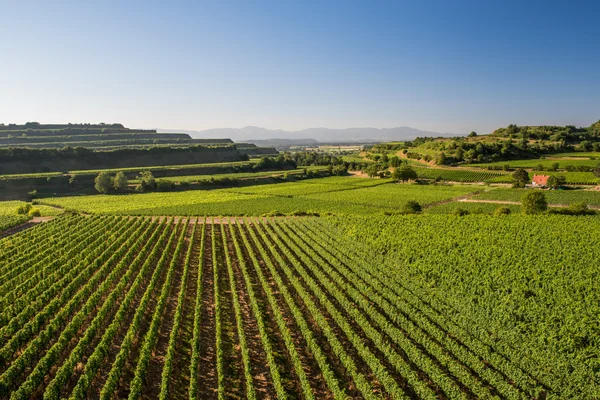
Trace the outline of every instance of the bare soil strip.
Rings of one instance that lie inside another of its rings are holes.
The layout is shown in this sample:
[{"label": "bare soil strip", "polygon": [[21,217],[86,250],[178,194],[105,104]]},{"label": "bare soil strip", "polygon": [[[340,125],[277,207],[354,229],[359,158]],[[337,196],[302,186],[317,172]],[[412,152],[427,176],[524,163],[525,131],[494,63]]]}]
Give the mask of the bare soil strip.
[{"label": "bare soil strip", "polygon": [[199,367],[198,376],[194,378],[198,380],[198,388],[199,398],[206,399],[213,399],[217,398],[218,383],[217,379],[216,360],[216,331],[215,318],[214,295],[212,248],[213,244],[210,239],[213,226],[207,225],[205,234],[206,240],[205,250],[203,255],[204,259],[204,268],[202,274],[203,295],[202,306],[202,311],[200,326],[200,340]]}]

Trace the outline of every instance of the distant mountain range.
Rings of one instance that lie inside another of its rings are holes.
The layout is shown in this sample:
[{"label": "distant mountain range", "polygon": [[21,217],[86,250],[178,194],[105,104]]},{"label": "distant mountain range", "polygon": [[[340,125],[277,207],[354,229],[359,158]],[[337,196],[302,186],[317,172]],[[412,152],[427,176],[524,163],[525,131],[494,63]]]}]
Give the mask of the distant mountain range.
[{"label": "distant mountain range", "polygon": [[446,137],[461,136],[457,134],[432,132],[406,127],[385,128],[381,129],[375,128],[350,128],[344,129],[312,128],[296,131],[274,130],[251,126],[241,128],[222,128],[199,131],[163,129],[156,129],[160,133],[186,133],[195,138],[230,138],[237,142],[248,142],[260,145],[265,141],[274,139],[293,144],[333,143],[358,142],[377,142],[410,140],[417,137],[430,136],[437,137],[442,136]]}]

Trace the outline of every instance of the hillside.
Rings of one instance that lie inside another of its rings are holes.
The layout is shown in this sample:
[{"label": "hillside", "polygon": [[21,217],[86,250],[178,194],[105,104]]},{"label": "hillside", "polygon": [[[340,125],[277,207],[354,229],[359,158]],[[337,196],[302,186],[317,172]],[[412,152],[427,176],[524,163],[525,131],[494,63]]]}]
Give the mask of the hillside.
[{"label": "hillside", "polygon": [[274,147],[260,148],[252,143],[235,143],[228,137],[212,138],[192,138],[189,134],[180,132],[158,133],[154,130],[133,129],[127,128],[120,124],[42,124],[34,122],[21,125],[13,124],[0,124],[0,148],[59,149],[66,147],[81,147],[100,150],[135,149],[146,149],[156,147],[170,147],[185,148],[200,145],[210,147],[220,147],[233,145],[244,155],[254,156],[273,155],[278,153]]}]

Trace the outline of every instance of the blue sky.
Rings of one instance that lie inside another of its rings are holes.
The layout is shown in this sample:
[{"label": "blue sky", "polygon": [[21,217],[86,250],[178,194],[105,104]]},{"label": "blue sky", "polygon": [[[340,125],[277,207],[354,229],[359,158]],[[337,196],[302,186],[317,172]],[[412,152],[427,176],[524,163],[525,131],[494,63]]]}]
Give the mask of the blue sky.
[{"label": "blue sky", "polygon": [[474,130],[484,134],[507,124],[570,124],[586,126],[600,119],[600,1],[562,1],[302,1],[94,1],[0,1],[0,122],[121,122],[131,127],[186,129],[253,126],[280,129],[408,126],[441,132],[465,133]]}]

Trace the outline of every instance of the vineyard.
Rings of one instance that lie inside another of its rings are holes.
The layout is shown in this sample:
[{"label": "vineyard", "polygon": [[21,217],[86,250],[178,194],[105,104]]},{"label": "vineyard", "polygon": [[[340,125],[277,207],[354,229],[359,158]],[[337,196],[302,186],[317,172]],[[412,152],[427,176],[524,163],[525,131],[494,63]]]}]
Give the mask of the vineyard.
[{"label": "vineyard", "polygon": [[484,170],[478,171],[474,170],[441,168],[415,168],[419,178],[428,179],[433,179],[456,182],[483,182],[495,179],[501,179],[507,177],[511,180],[509,173],[498,171],[490,171]]},{"label": "vineyard", "polygon": [[350,177],[328,177],[316,179],[308,179],[300,181],[223,189],[166,193],[155,193],[133,194],[125,196],[103,195],[48,198],[41,200],[44,204],[95,214],[194,216],[203,215],[239,215],[260,216],[266,214],[318,213],[323,214],[380,214],[397,211],[408,201],[413,200],[425,205],[466,195],[478,189],[473,187],[454,185],[422,185],[396,184],[387,179],[362,179]]},{"label": "vineyard", "polygon": [[[584,304],[576,308],[565,296],[546,303],[546,292],[560,295],[573,277],[563,271],[548,288],[522,282],[515,273],[507,273],[495,286],[481,285],[495,269],[472,270],[449,248],[461,248],[462,258],[486,264],[495,245],[482,252],[468,242],[483,234],[492,244],[507,236],[521,235],[523,219],[458,219],[447,240],[428,242],[424,239],[441,227],[447,231],[446,217],[349,219],[244,219],[136,218],[109,216],[83,217],[70,215],[0,240],[0,397],[13,399],[158,398],[435,398],[540,398],[550,395],[585,398],[598,391],[593,375],[599,363],[597,321],[587,319],[567,325],[578,312],[598,316],[598,292],[583,284],[593,277],[589,262],[598,257],[596,244],[594,252],[564,261],[573,264]],[[507,284],[518,297],[533,291],[523,309],[497,304],[494,293],[507,291]],[[525,277],[543,265],[544,257],[521,266]],[[536,223],[555,227],[572,221],[559,217]],[[401,247],[395,235],[375,236],[381,228],[403,233]],[[447,261],[428,269],[439,253],[450,254]],[[490,325],[492,313],[507,313]],[[579,242],[578,235],[569,237],[567,247]],[[475,308],[470,296],[480,297],[479,309]],[[544,347],[542,329],[553,347]],[[588,223],[587,234],[600,237]],[[403,252],[419,243],[420,251]],[[391,257],[381,259],[383,248]],[[516,322],[518,330],[505,329]],[[444,291],[448,284],[458,290]],[[549,238],[551,247],[558,236]]]},{"label": "vineyard", "polygon": [[[530,171],[529,174],[531,178],[535,175],[562,176],[566,179],[566,184],[573,185],[596,185],[600,183],[600,179],[595,176],[593,172],[564,172],[542,171]],[[487,180],[487,182],[492,183],[513,183],[514,180],[511,174],[506,174],[508,175],[503,175]]]},{"label": "vineyard", "polygon": [[[591,206],[600,207],[600,192],[596,191],[568,190],[551,190],[547,191],[544,191],[548,204],[557,205],[569,205],[578,202],[583,202]],[[528,189],[493,189],[471,197],[476,200],[484,200],[505,201],[520,202],[523,195],[527,193]]]}]

